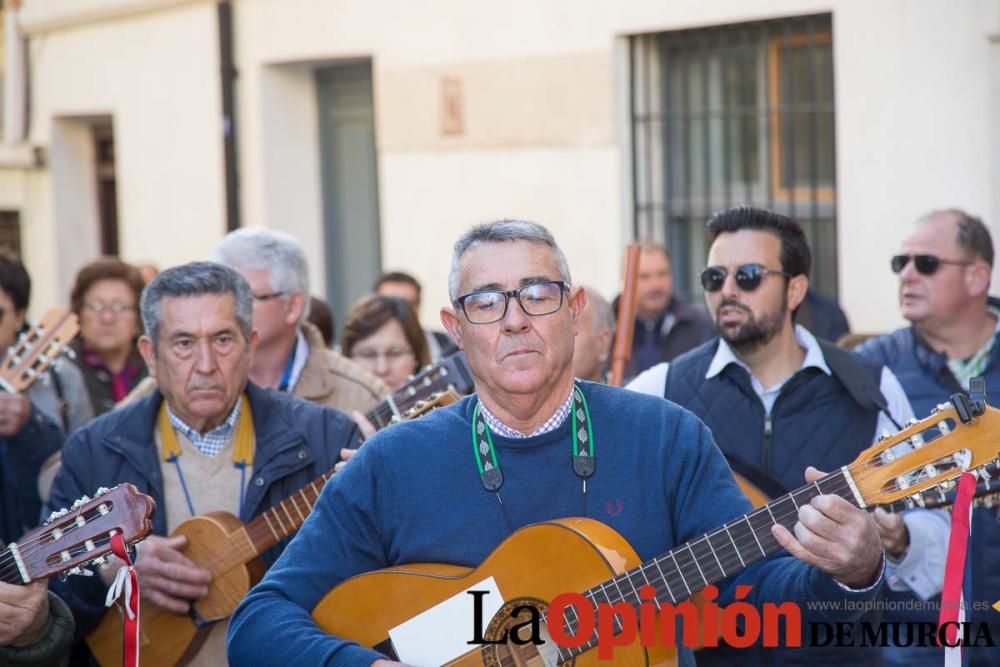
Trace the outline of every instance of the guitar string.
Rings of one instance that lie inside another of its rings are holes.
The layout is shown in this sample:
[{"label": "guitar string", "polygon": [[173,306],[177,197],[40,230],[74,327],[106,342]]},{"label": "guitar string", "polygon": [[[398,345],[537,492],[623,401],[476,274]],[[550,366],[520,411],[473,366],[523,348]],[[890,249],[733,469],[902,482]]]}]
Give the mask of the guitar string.
[{"label": "guitar string", "polygon": [[[615,590],[621,591],[620,583],[627,582],[627,589],[637,590],[632,580],[638,573],[648,580],[645,573],[655,565],[658,569],[653,578],[657,601],[665,592],[674,603],[682,601],[673,595],[670,583],[676,584],[678,577],[685,588],[676,590],[699,590],[703,586],[697,585],[692,589],[687,582],[693,571],[685,575],[683,567],[677,557],[686,550],[690,551],[690,559],[683,559],[689,570],[691,565],[695,565],[706,586],[708,582],[692,548],[706,541],[715,559],[708,559],[706,553],[702,557],[706,564],[705,569],[714,568],[711,564],[716,559],[723,576],[714,580],[727,578],[745,569],[747,559],[752,564],[774,553],[774,547],[781,547],[768,529],[759,536],[751,524],[750,539],[743,540],[744,535],[739,536],[742,543],[737,546],[736,553],[742,553],[746,547],[752,548],[746,559],[734,559],[724,553],[721,558],[712,546],[711,537],[725,533],[730,526],[748,522],[754,515],[762,515],[769,507],[764,506],[713,531],[677,547],[666,553],[609,580],[599,587],[595,587],[582,594],[593,603],[597,603],[598,588],[608,602],[612,604],[631,601],[631,596],[621,593],[621,597],[608,595],[608,588],[614,585]],[[817,488],[817,484],[832,479],[831,475],[773,501],[767,505],[775,507],[806,491]],[[837,489],[822,490],[824,494],[850,492],[846,498],[853,501],[853,490],[845,477],[841,474],[837,480]],[[860,483],[879,471],[875,469],[855,471],[855,481]],[[774,520],[774,524],[779,524],[797,514],[796,510],[779,514]],[[669,557],[676,564],[665,573],[657,566],[666,562]],[[564,617],[564,622],[573,628],[576,622]],[[589,642],[578,650],[588,650],[593,647]],[[752,549],[755,543],[759,548]],[[681,599],[687,600],[690,596]]]},{"label": "guitar string", "polygon": [[[727,530],[730,525],[747,522],[752,516],[764,513],[768,508],[763,507],[742,517],[729,522],[718,529],[681,545],[661,556],[653,559],[609,580],[600,586],[590,589],[582,594],[593,603],[597,603],[597,594],[601,592],[608,603],[632,602],[631,597],[621,592],[622,588],[619,583],[627,582],[625,589],[638,590],[632,579],[640,573],[645,581],[656,582],[653,586],[658,601],[664,592],[668,595],[670,600],[682,601],[672,594],[671,581],[676,584],[677,577],[685,586],[684,590],[700,590],[703,585],[697,585],[692,589],[687,582],[691,573],[686,575],[680,561],[676,557],[686,549],[691,551],[691,560],[684,559],[689,571],[691,565],[697,566],[705,586],[709,583],[698,563],[698,558],[692,549],[702,542],[707,542],[715,559],[723,558],[729,567],[723,566],[720,559],[719,566],[723,575],[720,579],[730,576],[727,572],[734,574],[743,569],[746,559],[740,560],[738,567],[736,560],[723,554],[720,558],[712,546],[710,538]],[[743,547],[759,546],[753,550],[755,557],[750,558],[752,563],[767,556],[760,552],[772,550],[778,544],[768,529],[762,536],[757,536],[755,528],[750,534],[750,539],[744,541]],[[794,495],[801,495],[803,491],[810,491],[816,488],[816,483],[797,490],[771,502],[772,507],[788,501]],[[797,514],[796,510],[779,514],[773,522],[779,524]],[[658,566],[669,558],[673,559],[676,566],[665,573]],[[837,491],[845,491],[850,488],[842,476],[837,481]],[[576,622],[564,617],[564,622],[574,631]],[[618,590],[621,597],[609,595],[608,589]],[[657,573],[653,573],[650,577],[646,577],[646,571],[657,567]],[[832,488],[823,490],[823,493],[832,493],[836,491]],[[588,644],[584,644],[581,651],[593,647]],[[707,569],[712,560],[705,558]],[[742,547],[736,549],[741,552]]]}]

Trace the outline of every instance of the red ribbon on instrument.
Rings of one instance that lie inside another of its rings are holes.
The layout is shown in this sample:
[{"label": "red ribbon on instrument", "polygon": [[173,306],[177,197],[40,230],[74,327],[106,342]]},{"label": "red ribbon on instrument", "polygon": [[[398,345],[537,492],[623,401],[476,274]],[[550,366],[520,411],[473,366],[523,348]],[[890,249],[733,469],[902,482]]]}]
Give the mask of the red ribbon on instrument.
[{"label": "red ribbon on instrument", "polygon": [[971,505],[976,485],[976,479],[971,473],[965,472],[959,478],[952,515],[952,520],[942,593],[942,601],[939,616],[939,627],[947,623],[953,623],[946,628],[946,639],[948,644],[954,645],[958,629],[957,623],[964,619],[962,592],[971,519]]},{"label": "red ribbon on instrument", "polygon": [[137,576],[122,534],[117,532],[111,538],[111,546],[113,553],[125,563],[120,569],[108,593],[106,604],[109,606],[124,593],[125,601],[124,628],[122,659],[123,667],[139,667],[139,585]]}]

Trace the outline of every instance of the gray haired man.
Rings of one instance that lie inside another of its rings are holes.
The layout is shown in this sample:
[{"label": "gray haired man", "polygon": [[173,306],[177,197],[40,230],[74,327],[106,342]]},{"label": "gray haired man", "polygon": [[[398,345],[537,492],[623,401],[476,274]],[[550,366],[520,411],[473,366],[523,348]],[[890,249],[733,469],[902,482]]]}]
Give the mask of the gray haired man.
[{"label": "gray haired man", "polygon": [[606,382],[606,369],[610,356],[612,340],[615,326],[613,313],[610,305],[606,299],[592,287],[584,286],[588,299],[582,313],[580,327],[576,335],[574,346],[573,367],[575,376],[581,379],[598,382]]},{"label": "gray haired man", "polygon": [[245,228],[229,233],[215,248],[213,259],[237,270],[249,282],[253,299],[253,324],[259,335],[257,351],[249,373],[251,380],[263,387],[272,388],[349,413],[353,411],[366,412],[390,391],[385,384],[358,364],[327,348],[317,328],[307,321],[309,302],[309,281],[307,261],[301,245],[289,234],[261,228]]},{"label": "gray haired man", "polygon": [[[155,499],[154,534],[142,543],[136,563],[144,599],[176,614],[188,614],[192,603],[208,594],[213,574],[184,555],[187,537],[166,537],[191,516],[217,511],[233,512],[246,522],[282,501],[334,466],[342,449],[357,445],[357,428],[337,411],[263,390],[248,380],[259,335],[252,329],[253,301],[250,286],[236,271],[216,263],[197,262],[165,270],[145,288],[140,303],[146,335],[139,340],[139,349],[158,387],[152,393],[100,417],[74,433],[64,448],[64,463],[52,486],[51,508],[69,506],[75,498],[128,481]],[[81,635],[87,635],[103,617],[108,569],[99,577],[77,577],[52,584],[73,611]],[[191,664],[225,665],[225,622],[216,625]],[[285,540],[262,554],[268,565],[284,550]]]}]

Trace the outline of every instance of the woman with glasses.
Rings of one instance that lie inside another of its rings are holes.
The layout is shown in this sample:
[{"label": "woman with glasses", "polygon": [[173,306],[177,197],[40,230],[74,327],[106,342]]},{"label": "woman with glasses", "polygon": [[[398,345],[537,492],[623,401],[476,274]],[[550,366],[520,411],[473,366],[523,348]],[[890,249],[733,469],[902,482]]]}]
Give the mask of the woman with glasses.
[{"label": "woman with glasses", "polygon": [[409,377],[430,361],[426,339],[414,313],[406,302],[399,298],[371,294],[353,305],[346,318],[341,342],[343,354],[361,364],[389,385],[393,392],[403,386]]},{"label": "woman with glasses", "polygon": [[138,302],[144,284],[138,269],[116,258],[101,258],[83,267],[77,275],[71,294],[71,308],[79,316],[80,332],[75,344],[76,361],[82,370],[95,412],[99,415],[109,411],[133,389],[148,373],[136,347],[136,342],[141,332]]}]

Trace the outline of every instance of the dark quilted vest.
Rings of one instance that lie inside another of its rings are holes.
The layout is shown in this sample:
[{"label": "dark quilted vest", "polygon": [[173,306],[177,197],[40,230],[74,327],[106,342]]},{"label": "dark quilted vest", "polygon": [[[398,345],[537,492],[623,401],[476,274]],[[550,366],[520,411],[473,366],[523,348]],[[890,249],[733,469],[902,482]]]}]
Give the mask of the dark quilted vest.
[{"label": "dark quilted vest", "polygon": [[[889,334],[868,340],[857,348],[857,353],[887,365],[898,378],[918,418],[926,417],[936,405],[948,401],[950,395],[963,390],[948,368],[945,355],[934,351],[916,333],[912,327],[906,327]],[[991,604],[1000,599],[1000,516],[996,507],[974,509],[969,546],[971,583],[967,590],[977,600]],[[995,344],[983,376],[987,380],[987,402],[994,406],[1000,405],[1000,344]],[[991,609],[981,610],[972,609],[972,621],[990,621],[994,640],[1000,643],[1000,615]],[[990,649],[972,649],[972,664],[1000,664],[1000,648]],[[936,613],[927,611],[898,611],[892,616],[903,620],[936,621]],[[941,652],[926,652],[930,654],[913,660],[906,664],[934,666],[941,665]],[[902,602],[915,600],[911,594],[890,592],[891,599]],[[992,298],[991,304],[1000,305]]]},{"label": "dark quilted vest", "polygon": [[[872,407],[862,407],[839,379],[815,368],[802,369],[786,382],[772,408],[769,439],[765,434],[765,411],[761,401],[754,391],[747,370],[731,363],[718,376],[705,380],[705,374],[717,350],[718,340],[700,346],[670,363],[664,397],[689,409],[702,419],[711,430],[718,446],[727,456],[765,473],[791,490],[804,486],[804,470],[810,465],[828,472],[854,461],[859,452],[871,445],[879,411]],[[829,647],[756,651],[754,656],[724,648],[698,652],[698,665],[845,665],[880,665],[880,651],[876,648],[840,648]],[[857,362],[864,370],[856,375],[879,387],[882,366],[821,343],[831,369],[830,354],[840,354],[841,363]],[[865,621],[878,622],[878,613],[864,615]],[[854,637],[861,637],[860,627],[855,626]]]},{"label": "dark quilted vest", "polygon": [[[797,372],[783,387],[772,409],[769,439],[765,434],[766,425],[764,407],[752,387],[749,372],[735,364],[730,364],[718,375],[706,381],[705,374],[717,349],[717,341],[712,341],[676,359],[670,364],[664,396],[692,411],[708,425],[719,447],[728,457],[737,459],[771,476],[790,490],[803,486],[805,468],[810,465],[829,472],[853,461],[857,454],[871,444],[878,415],[878,410],[858,404],[838,378],[829,376],[814,367]],[[882,365],[853,357],[867,371],[876,388],[879,384]]]}]

